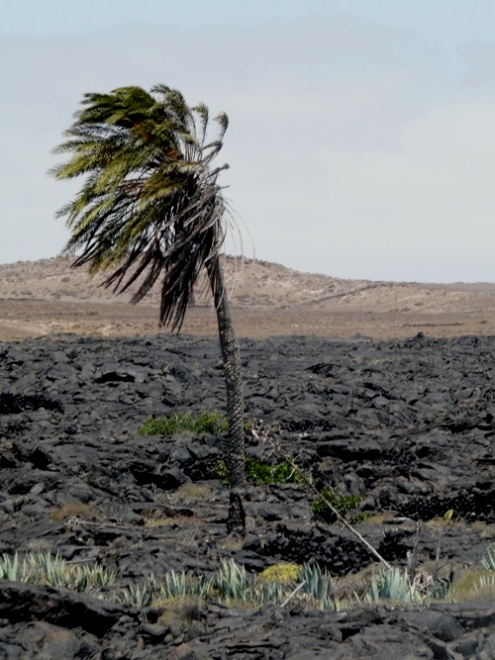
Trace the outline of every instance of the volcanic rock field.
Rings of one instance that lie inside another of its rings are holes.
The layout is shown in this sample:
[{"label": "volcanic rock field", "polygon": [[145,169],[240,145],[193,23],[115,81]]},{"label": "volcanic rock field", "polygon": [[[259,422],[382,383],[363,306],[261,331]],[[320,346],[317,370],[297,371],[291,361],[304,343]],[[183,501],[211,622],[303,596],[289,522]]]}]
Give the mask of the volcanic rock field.
[{"label": "volcanic rock field", "polygon": [[[197,576],[211,576],[223,560],[233,560],[253,575],[279,562],[315,563],[328,570],[339,589],[358,593],[378,561],[360,541],[342,525],[315,516],[311,505],[316,495],[304,483],[250,484],[245,502],[247,534],[241,540],[227,536],[228,490],[217,475],[226,438],[215,435],[141,436],[138,430],[147,418],[224,409],[223,367],[217,343],[210,338],[165,335],[116,339],[60,335],[0,343],[0,552],[9,555],[51,551],[71,564],[94,563],[114,572],[121,587],[141,584],[146,575],[185,570]],[[408,339],[378,341],[358,336],[349,340],[291,337],[241,341],[246,407],[248,458],[275,465],[290,456],[319,489],[326,484],[345,496],[356,496],[355,527],[388,562],[405,567],[410,554],[440,580],[479,565],[495,535],[495,337],[432,339],[421,334]],[[295,598],[283,608],[275,603],[257,608],[207,602],[190,615],[187,625],[167,619],[167,605],[142,607],[48,586],[0,581],[0,659],[274,658],[495,658],[495,602],[432,602],[427,609],[346,602],[339,612],[319,611]]]}]

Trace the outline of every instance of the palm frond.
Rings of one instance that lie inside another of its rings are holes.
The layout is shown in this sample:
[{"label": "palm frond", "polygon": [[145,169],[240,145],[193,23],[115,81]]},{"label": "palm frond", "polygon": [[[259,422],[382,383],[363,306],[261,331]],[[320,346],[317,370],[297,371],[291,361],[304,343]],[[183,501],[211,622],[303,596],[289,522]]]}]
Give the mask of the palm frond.
[{"label": "palm frond", "polygon": [[91,275],[105,269],[111,271],[103,284],[120,293],[136,285],[133,302],[141,300],[161,277],[160,322],[180,331],[188,307],[194,303],[194,292],[206,265],[213,274],[231,217],[217,181],[218,175],[226,166],[210,169],[210,164],[221,148],[228,121],[225,113],[215,117],[219,130],[215,139],[207,142],[210,117],[208,107],[202,103],[190,108],[181,93],[164,85],[157,85],[148,92],[139,87],[121,87],[108,94],[86,93],[72,125],[65,133],[67,140],[53,151],[58,154],[72,154],[70,159],[49,171],[57,180],[85,176],[84,184],[74,200],[60,209],[57,215],[65,217],[71,236],[64,250],[65,254],[77,255],[73,266],[87,266]]}]

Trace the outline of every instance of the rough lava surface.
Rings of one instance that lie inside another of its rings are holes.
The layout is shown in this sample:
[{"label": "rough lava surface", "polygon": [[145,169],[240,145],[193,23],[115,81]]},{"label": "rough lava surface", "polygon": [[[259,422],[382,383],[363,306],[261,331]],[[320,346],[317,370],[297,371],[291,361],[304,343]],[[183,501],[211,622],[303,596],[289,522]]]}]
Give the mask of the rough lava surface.
[{"label": "rough lava surface", "polygon": [[[56,550],[69,562],[96,562],[115,571],[122,585],[139,582],[146,574],[185,569],[199,575],[210,575],[223,559],[231,558],[254,574],[279,561],[315,562],[328,569],[337,582],[371,571],[376,560],[346,528],[315,519],[311,511],[312,494],[302,485],[249,486],[246,504],[247,532],[244,539],[234,542],[226,536],[228,492],[213,474],[226,439],[216,436],[142,437],[137,430],[148,416],[224,409],[223,368],[216,341],[205,337],[156,335],[114,338],[55,334],[0,343],[0,553]],[[264,431],[247,434],[247,456],[274,463],[288,454],[319,481],[350,495],[361,494],[360,512],[370,517],[356,526],[388,561],[404,566],[416,542],[419,565],[434,566],[441,576],[477,565],[495,535],[494,485],[495,457],[495,338],[487,337],[434,338],[421,334],[399,339],[339,339],[299,336],[241,340],[247,417]],[[303,606],[228,607],[211,602],[190,614],[186,625],[163,607],[137,608],[50,587],[4,582],[0,584],[0,658],[87,658],[96,659],[185,658],[480,658],[495,658],[495,605],[491,603],[433,603],[428,610],[363,605],[339,612],[322,612]],[[79,504],[81,512],[65,517],[61,512]],[[445,522],[444,515],[454,511],[456,520]],[[152,518],[161,518],[163,524],[150,526]]]}]

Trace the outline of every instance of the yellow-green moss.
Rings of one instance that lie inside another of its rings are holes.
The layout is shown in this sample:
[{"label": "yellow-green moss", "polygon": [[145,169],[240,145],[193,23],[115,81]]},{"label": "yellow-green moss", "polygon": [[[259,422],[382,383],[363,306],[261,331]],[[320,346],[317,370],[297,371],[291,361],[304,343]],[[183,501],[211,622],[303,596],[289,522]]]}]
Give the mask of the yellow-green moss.
[{"label": "yellow-green moss", "polygon": [[285,585],[297,581],[301,566],[290,563],[284,564],[280,563],[268,567],[259,574],[259,579],[266,581],[274,582],[278,584]]}]

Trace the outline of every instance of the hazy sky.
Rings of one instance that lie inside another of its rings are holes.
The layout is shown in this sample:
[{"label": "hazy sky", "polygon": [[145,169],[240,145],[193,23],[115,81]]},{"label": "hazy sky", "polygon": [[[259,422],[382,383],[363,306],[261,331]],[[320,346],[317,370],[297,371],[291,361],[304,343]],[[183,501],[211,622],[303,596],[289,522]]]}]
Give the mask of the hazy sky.
[{"label": "hazy sky", "polygon": [[257,257],[302,270],[340,277],[416,281],[495,281],[495,3],[491,0],[211,0],[2,0],[0,10],[0,263],[51,257],[59,253],[68,237],[63,220],[55,220],[55,213],[76,191],[81,183],[58,183],[45,174],[60,158],[49,153],[63,138],[84,92],[105,92],[130,83],[148,88],[159,82],[181,89],[190,105],[203,100],[213,113],[227,111],[230,125],[220,157],[232,166],[222,177],[228,196],[246,227],[244,252],[252,257],[251,235]]}]

